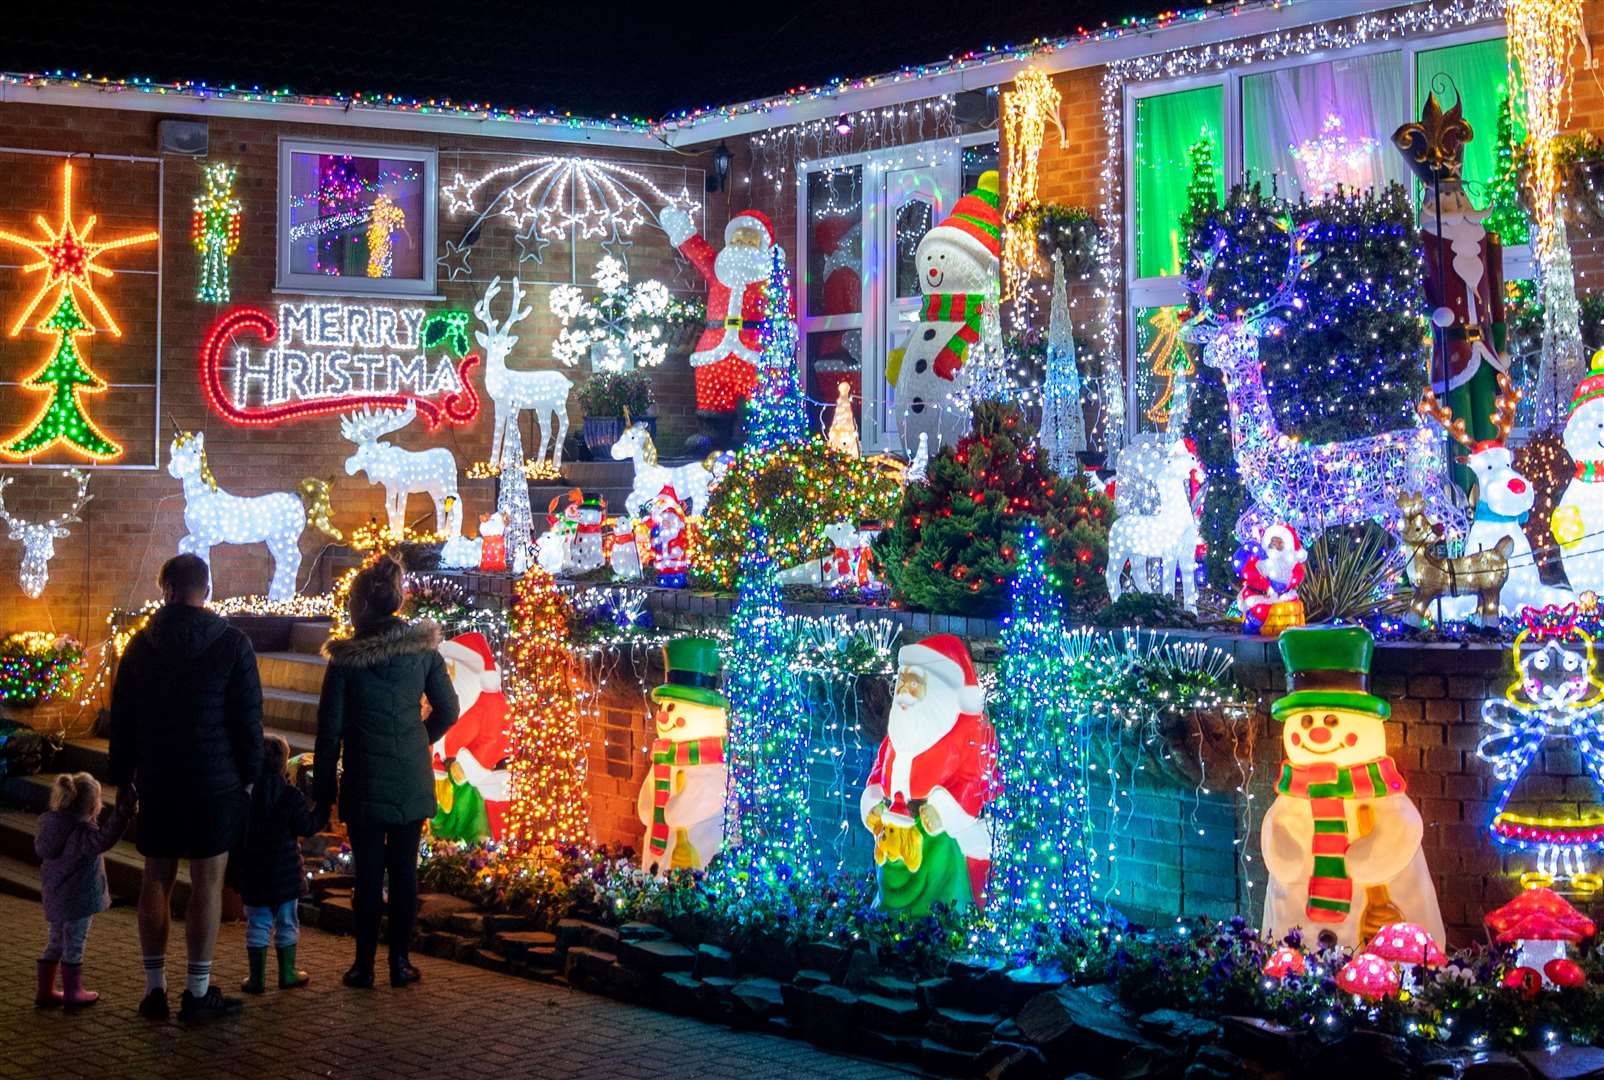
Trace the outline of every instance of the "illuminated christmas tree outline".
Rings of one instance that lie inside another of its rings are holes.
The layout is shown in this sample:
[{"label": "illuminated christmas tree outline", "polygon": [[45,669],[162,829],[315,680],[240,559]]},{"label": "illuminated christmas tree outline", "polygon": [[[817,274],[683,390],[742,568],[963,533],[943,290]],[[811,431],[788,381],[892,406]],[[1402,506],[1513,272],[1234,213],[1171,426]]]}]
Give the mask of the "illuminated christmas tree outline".
[{"label": "illuminated christmas tree outline", "polygon": [[153,230],[110,241],[92,242],[88,239],[98,219],[91,214],[80,227],[73,221],[72,194],[73,167],[70,161],[63,166],[62,212],[59,226],[53,228],[42,213],[34,218],[44,239],[31,238],[0,229],[0,240],[29,249],[39,260],[20,267],[24,274],[45,269],[45,279],[7,332],[17,338],[48,292],[57,291],[51,312],[34,329],[57,336],[57,346],[46,363],[22,381],[25,388],[39,390],[53,386],[51,398],[22,431],[0,446],[0,453],[15,460],[31,457],[63,440],[82,455],[98,461],[114,460],[123,453],[122,447],[105,436],[83,411],[79,393],[101,393],[107,385],[86,363],[74,339],[94,334],[94,325],[84,317],[81,301],[87,301],[107,332],[119,338],[122,331],[94,289],[91,274],[111,279],[113,272],[95,263],[103,253],[159,240],[159,232]]}]

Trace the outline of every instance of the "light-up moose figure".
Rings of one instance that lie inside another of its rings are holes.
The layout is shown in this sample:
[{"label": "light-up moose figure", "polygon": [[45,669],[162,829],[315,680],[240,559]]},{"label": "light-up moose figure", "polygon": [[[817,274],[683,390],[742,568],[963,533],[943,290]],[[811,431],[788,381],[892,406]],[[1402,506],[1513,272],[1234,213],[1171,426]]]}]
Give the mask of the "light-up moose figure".
[{"label": "light-up moose figure", "polygon": [[516,277],[512,280],[511,305],[508,317],[499,323],[491,316],[490,305],[501,289],[501,278],[494,278],[474,307],[474,314],[487,328],[474,336],[486,353],[485,386],[494,403],[495,413],[489,464],[495,469],[523,467],[521,461],[507,461],[507,449],[515,443],[508,437],[522,410],[533,409],[541,430],[535,461],[544,461],[549,451],[554,468],[560,472],[564,442],[568,427],[567,400],[573,383],[557,371],[522,371],[509,369],[505,363],[518,338],[510,334],[511,328],[531,314],[531,308],[521,306],[525,293]]},{"label": "light-up moose figure", "polygon": [[48,581],[48,564],[55,552],[55,541],[69,535],[68,524],[79,521],[79,513],[92,496],[88,494],[89,474],[79,469],[68,469],[64,474],[76,481],[77,489],[72,504],[62,515],[44,521],[32,522],[14,516],[4,508],[3,490],[13,482],[11,477],[0,478],[0,522],[7,526],[10,539],[24,544],[19,577],[24,594],[33,599],[40,597]]},{"label": "light-up moose figure", "polygon": [[1216,300],[1208,279],[1227,241],[1222,234],[1202,255],[1199,273],[1186,281],[1194,313],[1181,330],[1183,340],[1202,346],[1202,362],[1220,371],[1228,394],[1230,429],[1238,472],[1253,502],[1236,521],[1235,535],[1243,541],[1257,538],[1270,523],[1289,524],[1302,535],[1313,537],[1332,527],[1374,521],[1396,533],[1399,523],[1395,499],[1402,492],[1425,492],[1428,514],[1452,535],[1464,534],[1465,513],[1451,501],[1441,449],[1427,426],[1391,431],[1365,438],[1316,445],[1281,432],[1264,383],[1259,351],[1260,338],[1278,335],[1285,325],[1273,312],[1289,307],[1301,311],[1304,301],[1294,290],[1299,275],[1316,257],[1305,249],[1314,226],[1278,223],[1287,234],[1288,255],[1283,272],[1268,298],[1225,315],[1215,309]]},{"label": "light-up moose figure", "polygon": [[347,475],[365,472],[370,483],[381,483],[386,489],[386,508],[389,530],[395,538],[404,535],[407,500],[412,493],[427,493],[434,503],[436,532],[447,539],[460,535],[462,507],[458,489],[456,461],[450,450],[440,446],[415,452],[380,441],[383,436],[406,427],[416,416],[416,404],[410,401],[403,409],[362,410],[341,417],[341,436],[357,444],[357,451],[344,463]]}]

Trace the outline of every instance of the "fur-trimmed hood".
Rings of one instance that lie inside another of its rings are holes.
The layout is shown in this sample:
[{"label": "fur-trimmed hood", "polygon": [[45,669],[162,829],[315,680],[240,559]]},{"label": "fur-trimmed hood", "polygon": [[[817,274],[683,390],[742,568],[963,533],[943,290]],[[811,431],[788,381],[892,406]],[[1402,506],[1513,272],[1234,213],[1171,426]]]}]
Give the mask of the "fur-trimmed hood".
[{"label": "fur-trimmed hood", "polygon": [[331,665],[352,668],[372,667],[399,656],[436,650],[442,639],[441,628],[434,622],[426,619],[411,624],[397,617],[374,632],[343,639],[332,639],[325,643],[322,652]]}]

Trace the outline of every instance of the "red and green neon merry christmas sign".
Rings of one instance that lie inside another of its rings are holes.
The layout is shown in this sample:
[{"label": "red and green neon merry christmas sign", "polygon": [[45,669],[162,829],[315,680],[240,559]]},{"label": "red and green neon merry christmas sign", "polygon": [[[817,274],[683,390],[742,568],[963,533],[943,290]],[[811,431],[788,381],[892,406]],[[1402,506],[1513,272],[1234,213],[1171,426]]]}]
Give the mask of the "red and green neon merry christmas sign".
[{"label": "red and green neon merry christmas sign", "polygon": [[110,279],[114,273],[96,262],[104,253],[157,241],[160,233],[153,230],[109,241],[90,240],[98,218],[91,214],[80,227],[72,215],[73,165],[64,164],[60,224],[52,227],[41,214],[35,220],[43,237],[28,237],[0,229],[0,241],[26,248],[38,259],[20,267],[24,274],[45,270],[45,278],[7,332],[16,338],[49,294],[54,294],[46,315],[33,329],[56,338],[55,347],[47,361],[22,382],[26,390],[50,393],[50,398],[25,428],[0,444],[0,454],[17,461],[33,457],[60,443],[82,456],[101,462],[119,459],[124,449],[102,432],[86,414],[79,395],[103,393],[107,385],[88,365],[78,340],[93,335],[96,327],[83,312],[87,304],[105,331],[119,338],[122,331],[96,292],[92,275]]}]

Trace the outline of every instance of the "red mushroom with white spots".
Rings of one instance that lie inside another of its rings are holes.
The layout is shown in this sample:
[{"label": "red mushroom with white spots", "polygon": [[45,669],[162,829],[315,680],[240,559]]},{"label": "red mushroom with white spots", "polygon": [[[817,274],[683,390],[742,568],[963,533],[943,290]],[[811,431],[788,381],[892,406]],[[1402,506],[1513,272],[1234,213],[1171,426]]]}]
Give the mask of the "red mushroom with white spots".
[{"label": "red mushroom with white spots", "polygon": [[[1596,924],[1553,891],[1545,888],[1526,890],[1513,901],[1488,914],[1484,920],[1499,944],[1515,944],[1517,948],[1516,964],[1542,973],[1544,985],[1555,985],[1547,970],[1552,961],[1565,959],[1567,946],[1594,936],[1597,931]],[[1561,971],[1568,976],[1570,969],[1561,967]]]},{"label": "red mushroom with white spots", "polygon": [[1385,925],[1371,940],[1363,951],[1367,954],[1400,965],[1403,989],[1413,988],[1415,966],[1433,968],[1442,966],[1447,958],[1433,937],[1417,924],[1406,922]]},{"label": "red mushroom with white spots", "polygon": [[1391,963],[1380,957],[1365,952],[1355,956],[1338,973],[1336,980],[1340,989],[1368,1001],[1377,1001],[1393,996],[1399,991],[1401,984],[1400,976]]},{"label": "red mushroom with white spots", "polygon": [[1268,957],[1261,970],[1266,977],[1274,979],[1283,979],[1291,975],[1303,975],[1306,971],[1306,959],[1301,951],[1289,946],[1280,946]]}]

